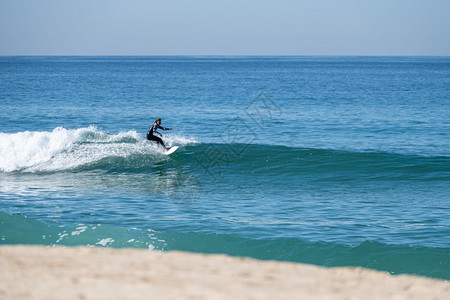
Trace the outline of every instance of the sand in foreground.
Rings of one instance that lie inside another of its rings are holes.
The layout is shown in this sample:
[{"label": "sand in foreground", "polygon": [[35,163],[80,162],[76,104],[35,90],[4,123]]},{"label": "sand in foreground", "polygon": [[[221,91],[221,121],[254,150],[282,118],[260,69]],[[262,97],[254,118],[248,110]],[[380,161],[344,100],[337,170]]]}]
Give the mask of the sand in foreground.
[{"label": "sand in foreground", "polygon": [[450,282],[406,275],[392,276],[386,273],[358,268],[325,268],[308,265],[230,257],[223,255],[206,255],[176,252],[160,252],[128,249],[124,250],[80,247],[74,248],[57,247],[49,248],[34,246],[2,246],[0,250],[0,299],[450,299]]}]

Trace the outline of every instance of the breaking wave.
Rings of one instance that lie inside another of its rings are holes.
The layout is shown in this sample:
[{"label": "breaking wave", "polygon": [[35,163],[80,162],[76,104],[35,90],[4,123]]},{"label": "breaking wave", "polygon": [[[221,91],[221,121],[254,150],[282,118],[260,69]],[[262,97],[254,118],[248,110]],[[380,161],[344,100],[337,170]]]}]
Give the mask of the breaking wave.
[{"label": "breaking wave", "polygon": [[[164,160],[163,150],[154,143],[149,142],[141,135],[135,131],[120,132],[115,134],[98,130],[94,125],[86,128],[68,129],[59,126],[52,131],[29,131],[14,133],[0,133],[0,171],[7,172],[19,171],[24,172],[57,171],[74,169],[85,166],[95,164],[105,159],[118,158],[127,158],[137,155],[150,156]],[[193,138],[167,134],[164,139],[169,146],[176,144],[182,146],[198,142]]]}]

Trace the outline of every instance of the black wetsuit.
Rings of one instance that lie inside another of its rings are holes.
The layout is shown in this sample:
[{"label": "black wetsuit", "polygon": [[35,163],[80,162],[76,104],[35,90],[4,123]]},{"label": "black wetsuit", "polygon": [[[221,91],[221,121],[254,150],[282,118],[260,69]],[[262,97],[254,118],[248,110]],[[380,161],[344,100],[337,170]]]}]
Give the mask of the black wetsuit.
[{"label": "black wetsuit", "polygon": [[164,143],[161,138],[154,135],[152,134],[158,131],[157,130],[157,129],[168,130],[170,129],[163,127],[159,125],[155,122],[150,128],[148,132],[147,133],[147,140],[151,140],[155,141],[159,144],[165,148],[166,148]]}]

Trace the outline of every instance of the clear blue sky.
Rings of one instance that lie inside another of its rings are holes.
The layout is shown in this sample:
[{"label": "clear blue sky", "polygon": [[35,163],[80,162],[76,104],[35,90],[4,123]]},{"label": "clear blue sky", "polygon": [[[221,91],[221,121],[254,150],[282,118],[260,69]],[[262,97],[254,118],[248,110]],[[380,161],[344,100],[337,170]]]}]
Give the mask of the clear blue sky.
[{"label": "clear blue sky", "polygon": [[69,0],[0,0],[0,55],[443,55],[450,56],[450,0],[221,0]]}]

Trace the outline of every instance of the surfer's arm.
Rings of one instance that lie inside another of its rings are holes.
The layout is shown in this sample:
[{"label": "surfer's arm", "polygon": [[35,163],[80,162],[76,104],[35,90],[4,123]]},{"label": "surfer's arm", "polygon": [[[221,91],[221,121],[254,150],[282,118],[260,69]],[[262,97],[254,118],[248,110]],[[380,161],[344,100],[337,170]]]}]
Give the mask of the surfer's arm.
[{"label": "surfer's arm", "polygon": [[157,129],[166,130],[172,130],[172,128],[166,128],[161,126],[157,124],[156,125],[155,127],[154,125],[154,129],[153,133],[156,134],[157,134],[162,137],[162,134],[156,130],[159,130]]},{"label": "surfer's arm", "polygon": [[159,129],[166,130],[172,130],[172,128],[166,128],[159,125],[157,125],[158,130]]}]

